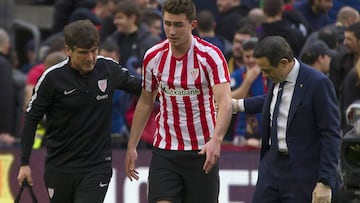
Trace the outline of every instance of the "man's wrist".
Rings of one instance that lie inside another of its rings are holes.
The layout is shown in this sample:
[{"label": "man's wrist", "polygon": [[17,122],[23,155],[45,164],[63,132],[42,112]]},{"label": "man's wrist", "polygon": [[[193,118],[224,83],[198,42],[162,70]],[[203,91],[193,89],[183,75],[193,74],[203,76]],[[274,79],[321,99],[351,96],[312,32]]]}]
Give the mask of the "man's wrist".
[{"label": "man's wrist", "polygon": [[240,112],[239,100],[235,99],[232,99],[232,106],[233,114],[235,114],[239,112]]},{"label": "man's wrist", "polygon": [[330,183],[324,178],[322,178],[318,180],[318,183],[322,183],[323,185],[328,186],[330,187]]}]

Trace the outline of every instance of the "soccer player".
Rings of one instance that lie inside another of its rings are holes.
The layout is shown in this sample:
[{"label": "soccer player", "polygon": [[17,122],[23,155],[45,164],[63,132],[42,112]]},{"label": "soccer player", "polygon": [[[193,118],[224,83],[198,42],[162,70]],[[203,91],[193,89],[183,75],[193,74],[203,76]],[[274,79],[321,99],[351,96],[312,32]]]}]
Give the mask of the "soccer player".
[{"label": "soccer player", "polygon": [[[149,49],[143,59],[143,89],[136,108],[127,149],[125,164],[126,173],[130,180],[139,178],[134,166],[137,159],[137,152],[136,148],[145,125],[153,107],[157,95],[160,102],[160,112],[156,119],[157,125],[153,143],[154,148],[149,173],[149,187],[148,200],[152,203],[174,203],[179,202],[188,203],[199,202],[214,203],[218,202],[219,186],[219,169],[218,162],[223,138],[226,132],[232,115],[230,81],[229,73],[226,61],[220,50],[213,45],[191,34],[196,25],[195,14],[195,6],[191,0],[167,0],[163,6],[163,23],[167,39]],[[218,112],[215,111],[214,100],[219,106]]]}]

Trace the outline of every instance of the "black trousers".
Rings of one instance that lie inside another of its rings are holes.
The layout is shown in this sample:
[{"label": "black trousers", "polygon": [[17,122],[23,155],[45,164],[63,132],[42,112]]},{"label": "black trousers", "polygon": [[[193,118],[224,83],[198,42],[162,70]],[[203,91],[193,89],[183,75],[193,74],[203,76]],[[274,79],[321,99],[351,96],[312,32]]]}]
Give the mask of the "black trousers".
[{"label": "black trousers", "polygon": [[110,169],[107,171],[93,171],[89,173],[79,174],[68,174],[45,171],[44,177],[45,185],[48,191],[50,203],[103,203],[110,181],[112,174],[112,170]]}]

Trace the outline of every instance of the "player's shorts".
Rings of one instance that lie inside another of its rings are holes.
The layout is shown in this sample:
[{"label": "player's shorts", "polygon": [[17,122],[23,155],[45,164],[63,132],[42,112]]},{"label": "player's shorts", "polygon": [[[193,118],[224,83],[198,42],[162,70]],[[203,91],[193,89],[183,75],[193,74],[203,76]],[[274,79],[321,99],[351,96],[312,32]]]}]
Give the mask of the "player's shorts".
[{"label": "player's shorts", "polygon": [[50,172],[46,171],[44,175],[45,185],[46,186],[50,203],[64,203],[68,202],[77,203],[103,203],[110,181],[112,174],[111,168],[109,171],[94,171],[89,173],[81,174],[69,174],[65,173]]},{"label": "player's shorts", "polygon": [[154,149],[149,171],[149,190],[148,197],[149,203],[156,203],[157,201],[166,200],[175,203],[218,203],[219,185],[219,167],[217,163],[209,174],[205,174],[203,167],[205,160],[205,156],[201,155],[198,155],[198,151],[173,151],[158,149]]}]

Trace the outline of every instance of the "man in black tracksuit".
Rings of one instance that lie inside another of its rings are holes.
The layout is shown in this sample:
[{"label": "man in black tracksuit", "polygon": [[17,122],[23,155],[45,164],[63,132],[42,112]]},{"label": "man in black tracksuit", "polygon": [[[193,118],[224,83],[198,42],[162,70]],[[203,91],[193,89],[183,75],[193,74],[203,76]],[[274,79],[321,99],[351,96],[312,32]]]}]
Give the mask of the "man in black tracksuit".
[{"label": "man in black tracksuit", "polygon": [[20,184],[25,177],[32,185],[31,171],[29,165],[29,161],[36,128],[39,121],[46,115],[48,127],[46,136],[47,142],[47,153],[44,178],[51,203],[101,203],[104,199],[112,173],[111,160],[111,139],[110,135],[111,127],[112,97],[115,89],[121,89],[134,94],[141,94],[141,81],[132,76],[116,62],[98,55],[99,39],[98,33],[94,25],[89,20],[80,20],[67,25],[64,29],[65,42],[68,55],[67,59],[47,69],[39,79],[32,97],[26,109],[24,130],[21,138],[22,144],[21,166],[19,171],[18,180]]}]

